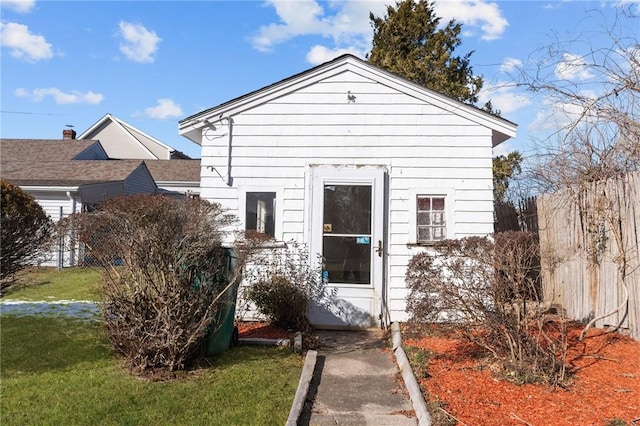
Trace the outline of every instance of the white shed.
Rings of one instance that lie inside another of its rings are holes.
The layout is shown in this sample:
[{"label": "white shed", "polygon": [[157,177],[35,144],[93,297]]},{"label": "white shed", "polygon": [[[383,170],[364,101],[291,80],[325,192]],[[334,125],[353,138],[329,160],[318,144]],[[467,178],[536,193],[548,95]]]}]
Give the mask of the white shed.
[{"label": "white shed", "polygon": [[243,227],[272,234],[277,240],[305,242],[312,254],[321,254],[323,277],[338,292],[330,309],[311,309],[310,320],[317,326],[342,327],[384,326],[391,321],[406,321],[406,267],[412,256],[438,239],[492,234],[493,227],[492,148],[516,134],[515,124],[405,80],[350,55],[344,55],[324,64],[180,121],[179,133],[202,146],[201,198],[218,202],[237,214]]}]

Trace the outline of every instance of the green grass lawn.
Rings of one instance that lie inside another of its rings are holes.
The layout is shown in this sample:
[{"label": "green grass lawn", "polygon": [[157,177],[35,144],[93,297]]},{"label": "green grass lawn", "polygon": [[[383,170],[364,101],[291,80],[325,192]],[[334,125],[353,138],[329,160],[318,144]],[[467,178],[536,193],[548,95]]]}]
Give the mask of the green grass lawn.
[{"label": "green grass lawn", "polygon": [[88,300],[95,301],[99,300],[98,291],[101,277],[99,268],[81,268],[64,268],[60,270],[53,268],[31,268],[20,273],[17,283],[10,287],[2,299],[8,300],[46,301],[61,300]]},{"label": "green grass lawn", "polygon": [[0,319],[0,376],[2,383],[0,391],[0,423],[4,426],[21,425],[281,425],[285,423],[291,406],[304,360],[288,349],[256,347],[237,347],[211,359],[211,367],[193,373],[186,378],[169,382],[151,382],[131,376],[111,352],[102,332],[100,322],[84,322],[62,317],[33,316],[17,317],[2,315]]}]

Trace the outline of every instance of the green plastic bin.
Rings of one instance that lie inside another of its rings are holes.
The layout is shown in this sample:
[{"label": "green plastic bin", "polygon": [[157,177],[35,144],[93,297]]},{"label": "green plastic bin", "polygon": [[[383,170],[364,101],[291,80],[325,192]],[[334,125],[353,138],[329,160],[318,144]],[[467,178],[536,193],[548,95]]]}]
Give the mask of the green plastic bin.
[{"label": "green plastic bin", "polygon": [[[232,344],[237,343],[238,337],[238,331],[235,325],[235,315],[238,289],[240,279],[238,282],[229,288],[221,298],[221,307],[214,322],[212,324],[210,333],[206,340],[206,354],[211,355],[218,354],[226,351],[230,348]],[[231,276],[236,268],[237,258],[231,249],[225,249],[225,254],[227,258],[227,276]]]}]

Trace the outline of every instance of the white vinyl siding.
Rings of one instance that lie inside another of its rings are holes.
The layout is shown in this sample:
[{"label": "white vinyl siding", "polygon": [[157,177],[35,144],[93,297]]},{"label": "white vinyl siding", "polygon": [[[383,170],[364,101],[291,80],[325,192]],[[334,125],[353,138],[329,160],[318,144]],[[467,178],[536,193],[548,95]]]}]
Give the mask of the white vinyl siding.
[{"label": "white vinyl siding", "polygon": [[[385,167],[388,175],[387,194],[387,251],[388,301],[393,321],[406,319],[405,306],[406,289],[404,278],[409,258],[423,248],[413,246],[416,240],[410,217],[415,214],[415,204],[410,201],[411,193],[442,194],[442,189],[446,189],[447,217],[447,238],[459,238],[471,235],[485,235],[493,232],[492,187],[492,130],[458,114],[455,108],[445,109],[349,70],[299,89],[295,93],[283,94],[232,116],[232,154],[230,165],[231,185],[226,184],[229,128],[225,119],[214,124],[215,128],[203,131],[201,197],[218,202],[237,214],[241,196],[237,188],[259,185],[264,188],[284,188],[278,202],[283,208],[277,222],[282,225],[280,239],[305,242],[309,232],[309,169],[311,165],[372,165]],[[354,102],[348,102],[347,92],[356,97]]]}]

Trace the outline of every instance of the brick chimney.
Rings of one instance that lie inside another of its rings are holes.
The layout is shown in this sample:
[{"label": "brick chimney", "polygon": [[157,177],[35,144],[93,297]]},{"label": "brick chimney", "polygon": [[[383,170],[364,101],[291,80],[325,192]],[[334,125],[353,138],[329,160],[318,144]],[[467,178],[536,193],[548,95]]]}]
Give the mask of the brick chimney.
[{"label": "brick chimney", "polygon": [[63,139],[65,140],[76,139],[76,131],[72,129],[64,129],[63,132]]}]

